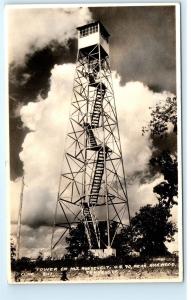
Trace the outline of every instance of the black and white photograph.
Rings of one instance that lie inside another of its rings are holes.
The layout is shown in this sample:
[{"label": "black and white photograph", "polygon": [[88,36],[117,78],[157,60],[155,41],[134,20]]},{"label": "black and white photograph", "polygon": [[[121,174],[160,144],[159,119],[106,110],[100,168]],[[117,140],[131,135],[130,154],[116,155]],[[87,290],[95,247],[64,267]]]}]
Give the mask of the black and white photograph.
[{"label": "black and white photograph", "polygon": [[180,13],[178,4],[120,4],[100,5],[7,5],[6,14],[7,84],[8,88],[7,98],[8,116],[8,194],[9,212],[8,225],[10,229],[9,240],[10,257],[9,262],[9,283],[126,282],[182,282],[183,267],[182,254],[182,195],[181,124]]}]

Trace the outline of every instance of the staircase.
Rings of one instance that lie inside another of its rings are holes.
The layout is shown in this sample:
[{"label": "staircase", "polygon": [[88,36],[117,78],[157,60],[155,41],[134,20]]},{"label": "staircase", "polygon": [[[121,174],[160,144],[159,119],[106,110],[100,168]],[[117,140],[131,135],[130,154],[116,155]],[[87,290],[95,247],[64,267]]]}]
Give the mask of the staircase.
[{"label": "staircase", "polygon": [[104,84],[103,83],[99,83],[97,86],[97,89],[96,96],[95,100],[91,117],[91,128],[95,128],[99,127],[99,122],[102,110],[102,106],[103,100],[105,94],[106,88]]},{"label": "staircase", "polygon": [[92,184],[91,188],[90,197],[90,202],[89,200],[90,206],[96,205],[97,203],[98,198],[100,189],[101,187],[101,183],[104,171],[104,162],[107,157],[107,156],[109,149],[106,145],[105,147],[105,151],[104,152],[104,147],[100,145],[98,145],[94,135],[94,133],[92,129],[90,124],[86,123],[83,125],[86,127],[87,135],[88,133],[90,147],[87,149],[91,150],[96,151],[98,152],[97,157]]},{"label": "staircase", "polygon": [[84,123],[84,127],[86,128],[87,135],[88,134],[90,146],[89,150],[97,150],[97,147],[96,149],[97,145],[98,147],[97,142],[95,138],[94,133],[92,129],[90,124],[88,123]]},{"label": "staircase", "polygon": [[98,199],[102,181],[104,170],[105,161],[107,158],[108,152],[110,151],[109,147],[98,144],[94,134],[94,129],[99,127],[99,123],[102,111],[103,103],[103,99],[105,95],[106,89],[105,85],[102,83],[95,84],[96,89],[97,89],[91,116],[90,123],[84,123],[84,127],[88,136],[89,141],[89,145],[88,149],[97,152],[97,158],[94,171],[88,203],[83,203],[82,207],[83,211],[84,220],[86,225],[86,231],[90,248],[97,248],[97,244],[94,242],[99,239],[99,230],[96,219],[91,212],[91,207],[96,206]]},{"label": "staircase", "polygon": [[90,248],[96,248],[97,246],[99,235],[99,229],[96,222],[95,222],[94,218],[91,214],[89,205],[87,204],[89,203],[83,203],[83,214],[86,225],[85,227],[88,240],[88,241]]},{"label": "staircase", "polygon": [[88,240],[88,241],[90,248],[92,248],[92,244],[90,224],[92,223],[92,218],[88,204],[89,203],[83,203],[82,208],[83,208],[83,212],[84,220],[86,224],[86,226],[85,227]]},{"label": "staircase", "polygon": [[[104,171],[104,162],[107,157],[108,149],[108,147],[105,147],[105,153],[103,147],[100,147],[100,149],[98,152],[97,160],[95,168],[94,175],[91,188],[90,197],[90,205],[93,206],[97,204],[99,194],[101,186],[102,179]],[[105,159],[104,157],[105,155]]]},{"label": "staircase", "polygon": [[87,123],[84,123],[89,140],[89,146],[90,144],[89,150],[98,151],[97,158],[92,183],[90,192],[89,205],[94,207],[97,203],[101,186],[102,179],[103,177],[105,160],[106,160],[109,149],[107,146],[103,147],[102,145],[98,145],[94,133],[94,129],[99,127],[99,122],[102,111],[103,104],[103,100],[106,90],[106,86],[102,83],[98,83],[96,87],[97,89],[96,95],[95,99],[91,116],[91,124]]}]

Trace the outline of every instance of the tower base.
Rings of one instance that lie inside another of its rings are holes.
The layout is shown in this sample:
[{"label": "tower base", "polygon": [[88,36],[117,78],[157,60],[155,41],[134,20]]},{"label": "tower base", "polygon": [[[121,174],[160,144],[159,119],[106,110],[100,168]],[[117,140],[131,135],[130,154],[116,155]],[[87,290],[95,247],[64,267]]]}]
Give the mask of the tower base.
[{"label": "tower base", "polygon": [[91,249],[90,252],[94,257],[103,258],[111,257],[112,256],[116,256],[116,249],[109,247],[105,249]]}]

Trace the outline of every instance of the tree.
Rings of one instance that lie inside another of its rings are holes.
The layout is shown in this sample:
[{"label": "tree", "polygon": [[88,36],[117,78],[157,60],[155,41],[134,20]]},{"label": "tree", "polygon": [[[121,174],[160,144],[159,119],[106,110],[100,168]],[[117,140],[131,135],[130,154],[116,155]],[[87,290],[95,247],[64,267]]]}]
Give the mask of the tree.
[{"label": "tree", "polygon": [[177,230],[175,225],[169,219],[171,215],[169,211],[164,207],[159,204],[155,205],[156,206],[147,205],[141,208],[139,212],[131,219],[131,234],[132,240],[131,244],[135,251],[140,252],[140,256],[150,256],[148,257],[157,256],[165,256],[169,254],[166,245],[165,247],[165,242],[170,242],[174,240],[173,237]]},{"label": "tree", "polygon": [[12,262],[14,262],[16,258],[16,247],[14,242],[12,238],[11,240],[10,247],[11,261]]},{"label": "tree", "polygon": [[177,157],[172,155],[168,152],[163,151],[160,155],[151,158],[150,162],[151,166],[152,166],[160,172],[164,177],[164,181],[161,182],[153,188],[153,192],[157,194],[158,196],[159,203],[163,206],[167,208],[172,208],[172,206],[177,204],[177,201],[175,200],[178,195],[178,170]]},{"label": "tree", "polygon": [[39,261],[37,262],[42,261],[43,261],[43,252],[40,250],[36,259],[36,261]]},{"label": "tree", "polygon": [[116,253],[118,257],[125,257],[130,256],[133,252],[132,237],[131,227],[130,226],[126,226],[126,227],[121,229],[121,230],[116,236],[112,247],[116,249]]},{"label": "tree", "polygon": [[76,227],[71,228],[69,231],[69,236],[65,238],[68,245],[66,248],[66,249],[68,252],[67,256],[72,258],[77,257],[80,255],[88,255],[88,251],[89,247],[87,238],[86,236],[85,227],[83,223],[79,223]]},{"label": "tree", "polygon": [[159,102],[154,108],[150,108],[151,110],[151,120],[147,126],[142,128],[142,134],[149,133],[152,141],[152,157],[150,160],[150,169],[151,173],[158,173],[163,174],[165,180],[163,181],[153,188],[153,192],[157,194],[157,197],[161,205],[167,208],[172,208],[172,206],[177,204],[176,198],[178,195],[178,174],[177,151],[177,106],[176,97],[168,97],[164,103]]},{"label": "tree", "polygon": [[[79,223],[76,227],[70,229],[69,231],[69,235],[66,239],[67,244],[68,244],[67,248],[66,248],[68,252],[67,256],[72,258],[80,256],[88,257],[90,255],[89,250],[89,246],[85,230],[85,227],[83,223]],[[110,223],[110,238],[112,243],[112,247],[116,249],[117,253],[118,256],[128,255],[130,251],[129,245],[128,240],[129,242],[129,237],[127,234],[127,228],[126,231],[124,229],[120,230],[118,230],[118,223],[114,221]],[[101,242],[100,245],[101,249],[105,249],[107,247],[108,239],[107,227],[107,223],[106,221],[102,221],[98,223],[99,232],[101,239],[100,238]],[[97,248],[98,246],[97,245],[96,238],[95,235],[92,239],[93,248]]]},{"label": "tree", "polygon": [[131,233],[132,239],[131,244],[135,251],[139,251],[141,255],[152,256],[169,255],[165,242],[170,242],[174,240],[173,236],[177,230],[175,224],[170,221],[171,214],[170,211],[173,205],[177,204],[176,199],[178,192],[178,176],[177,153],[177,106],[175,97],[171,98],[170,97],[166,99],[165,103],[160,102],[153,108],[151,108],[151,120],[147,126],[142,128],[142,134],[149,133],[152,144],[152,156],[149,163],[151,174],[163,174],[164,180],[153,188],[153,192],[157,194],[158,204],[154,206],[149,205],[143,206],[137,214],[131,220]]},{"label": "tree", "polygon": [[142,129],[142,133],[145,134],[145,132],[149,132],[152,137],[157,136],[164,137],[162,136],[166,135],[170,125],[172,128],[173,132],[177,133],[177,102],[176,97],[167,97],[165,103],[159,102],[154,108],[150,106],[151,112],[151,120],[148,125],[143,127]]}]

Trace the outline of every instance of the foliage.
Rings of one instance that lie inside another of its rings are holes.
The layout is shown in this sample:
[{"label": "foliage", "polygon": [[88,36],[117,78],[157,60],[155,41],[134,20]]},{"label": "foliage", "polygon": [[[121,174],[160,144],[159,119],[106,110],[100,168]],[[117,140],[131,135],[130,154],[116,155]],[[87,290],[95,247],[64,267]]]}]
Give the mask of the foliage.
[{"label": "foliage", "polygon": [[174,198],[178,196],[178,172],[177,157],[170,154],[170,153],[166,152],[162,152],[161,154],[156,157],[152,157],[150,161],[151,166],[152,166],[160,172],[164,177],[164,181],[161,182],[153,188],[153,192],[157,194],[158,195],[158,199],[160,204],[168,209],[168,208],[172,208],[173,205],[177,204],[177,202]]},{"label": "foliage", "polygon": [[[82,256],[86,257],[90,257],[89,249],[89,245],[88,243],[84,225],[83,223],[79,223],[75,228],[70,229],[69,234],[69,236],[65,239],[68,244],[67,248],[66,248],[68,252],[67,257],[72,258]],[[119,233],[118,230],[118,223],[116,222],[111,222],[110,225],[110,239],[112,243],[112,247],[116,249],[117,255],[121,256],[130,254],[131,249],[128,242],[130,239],[128,235],[127,234],[127,230],[122,229]],[[99,234],[101,238],[101,245],[100,245],[102,249],[106,248],[108,242],[107,227],[107,222],[105,221],[101,221],[103,222],[99,222],[98,226],[99,230]],[[92,242],[95,248],[97,248],[96,240],[95,236]]]},{"label": "foliage", "polygon": [[11,262],[15,261],[16,257],[16,247],[14,242],[12,238],[11,240],[10,247],[11,261]]},{"label": "foliage", "polygon": [[122,228],[120,232],[116,235],[113,246],[116,250],[116,254],[120,257],[127,257],[131,255],[134,249],[133,250],[132,243],[132,236],[131,227],[129,226],[125,227],[127,228]]},{"label": "foliage", "polygon": [[164,181],[163,181],[153,188],[153,192],[156,193],[160,204],[168,209],[177,203],[176,198],[178,195],[178,174],[177,151],[177,104],[176,97],[168,97],[164,103],[160,102],[152,109],[151,114],[151,120],[148,125],[142,129],[142,134],[149,133],[152,140],[153,148],[152,158],[150,160],[150,169],[153,174],[159,173],[164,176]]},{"label": "foliage", "polygon": [[85,227],[83,223],[79,223],[76,227],[70,229],[69,231],[69,235],[66,239],[66,241],[68,245],[65,249],[69,252],[68,253],[67,257],[71,257],[72,258],[77,257],[80,255],[87,255],[88,253],[89,248],[88,241],[86,236]]},{"label": "foliage", "polygon": [[132,241],[132,245],[135,251],[140,252],[140,255],[152,257],[153,256],[164,256],[169,254],[166,245],[165,247],[165,242],[169,242],[173,241],[173,237],[176,231],[177,231],[176,227],[169,219],[171,216],[169,210],[159,204],[155,205],[156,206],[147,205],[141,208],[139,212],[131,219],[131,227]]},{"label": "foliage", "polygon": [[37,261],[42,261],[43,259],[43,252],[41,251],[39,251],[37,259]]},{"label": "foliage", "polygon": [[168,97],[165,102],[166,103],[162,105],[162,101],[157,104],[156,104],[155,108],[150,107],[151,111],[151,120],[148,125],[148,126],[142,128],[142,133],[148,132],[150,133],[152,137],[157,135],[162,137],[165,133],[167,133],[170,123],[171,124],[173,128],[173,132],[177,132],[177,104],[176,97]]},{"label": "foliage", "polygon": [[161,174],[164,176],[164,180],[154,187],[153,191],[157,196],[159,203],[154,206],[147,205],[141,208],[139,212],[131,219],[132,245],[135,250],[140,252],[141,255],[155,256],[162,255],[168,255],[168,251],[165,245],[166,241],[171,242],[175,233],[177,230],[176,226],[169,220],[171,216],[170,211],[173,205],[177,204],[176,199],[178,192],[178,176],[177,153],[176,145],[177,137],[177,105],[175,97],[171,98],[170,97],[166,99],[165,103],[160,102],[153,108],[151,108],[151,120],[147,126],[142,128],[142,134],[149,133],[152,143],[152,156],[149,163],[151,174]]}]

